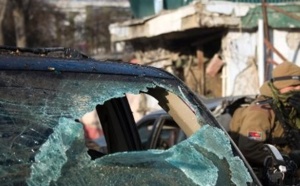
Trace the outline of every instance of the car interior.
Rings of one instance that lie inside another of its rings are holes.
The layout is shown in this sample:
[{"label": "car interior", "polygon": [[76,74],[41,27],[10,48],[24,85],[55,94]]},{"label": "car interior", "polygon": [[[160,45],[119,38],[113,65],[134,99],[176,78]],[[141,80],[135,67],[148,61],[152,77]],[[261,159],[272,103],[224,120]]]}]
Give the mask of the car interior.
[{"label": "car interior", "polygon": [[[132,114],[127,98],[125,96],[120,98],[112,98],[101,105],[97,105],[95,109],[99,118],[100,124],[103,131],[104,139],[106,143],[105,150],[95,150],[98,148],[90,148],[88,152],[92,159],[95,159],[103,156],[103,155],[117,152],[132,151],[136,151],[150,149],[167,149],[188,137],[171,116],[167,113],[156,118],[143,123],[141,125],[137,126]],[[176,98],[170,96],[172,100]],[[88,146],[90,147],[96,144],[89,145]],[[186,114],[190,114],[187,111]]]}]

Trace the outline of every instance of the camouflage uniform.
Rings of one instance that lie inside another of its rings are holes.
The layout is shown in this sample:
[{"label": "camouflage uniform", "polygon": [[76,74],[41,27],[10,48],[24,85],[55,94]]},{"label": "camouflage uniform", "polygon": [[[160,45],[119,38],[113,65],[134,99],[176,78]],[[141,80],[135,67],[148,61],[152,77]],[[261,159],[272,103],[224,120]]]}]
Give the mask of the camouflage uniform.
[{"label": "camouflage uniform", "polygon": [[[263,144],[274,144],[282,154],[289,154],[293,150],[290,146],[285,137],[285,133],[282,125],[275,116],[275,113],[269,104],[265,104],[259,105],[254,102],[250,106],[243,108],[243,107],[236,110],[231,121],[229,133],[238,146],[245,157],[251,165],[262,166],[265,159],[269,154],[266,150],[263,150]],[[279,81],[268,81],[260,88],[261,95],[256,99],[259,101],[270,98],[280,100],[280,90],[287,87],[300,85],[300,67],[290,62],[283,62],[274,69],[272,73],[272,78]],[[300,118],[299,114],[293,116]],[[270,82],[273,84],[270,88]]]},{"label": "camouflage uniform", "polygon": [[[273,110],[269,106],[265,105],[258,105],[254,103],[247,107],[243,107],[236,110],[231,121],[230,128],[230,133],[232,137],[245,157],[251,165],[262,166],[265,158],[270,154],[267,151],[263,149],[263,144],[267,143],[275,145],[279,150],[285,154],[289,154],[290,149],[285,142],[284,137],[284,131],[282,125],[275,119],[275,115]],[[263,99],[262,95],[258,100]]]}]

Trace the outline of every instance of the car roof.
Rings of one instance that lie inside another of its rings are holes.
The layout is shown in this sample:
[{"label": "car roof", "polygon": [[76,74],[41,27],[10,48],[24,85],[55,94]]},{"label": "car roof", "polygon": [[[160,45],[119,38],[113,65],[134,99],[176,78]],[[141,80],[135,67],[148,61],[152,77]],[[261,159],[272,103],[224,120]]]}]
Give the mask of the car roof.
[{"label": "car roof", "polygon": [[[61,48],[39,49],[22,48],[8,47],[0,47],[0,69],[15,70],[24,70],[47,71],[54,71],[61,72],[65,71],[72,72],[98,73],[135,76],[149,77],[156,78],[172,79],[177,78],[169,73],[161,69],[142,65],[119,61],[107,61],[103,60],[101,61],[86,57],[85,55],[81,54],[74,50],[68,54],[69,49],[65,48]],[[58,51],[66,54],[64,55],[50,55],[49,53]]]}]

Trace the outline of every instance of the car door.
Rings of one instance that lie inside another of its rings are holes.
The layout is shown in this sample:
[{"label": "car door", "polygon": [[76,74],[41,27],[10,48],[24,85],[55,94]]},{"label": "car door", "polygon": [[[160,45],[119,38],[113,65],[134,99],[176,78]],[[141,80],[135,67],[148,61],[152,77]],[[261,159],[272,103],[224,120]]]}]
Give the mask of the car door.
[{"label": "car door", "polygon": [[149,143],[149,148],[152,149],[167,149],[171,147],[184,139],[185,139],[185,135],[175,121],[167,114],[163,114],[159,116],[158,117],[155,123],[154,123],[152,132],[148,139]]}]

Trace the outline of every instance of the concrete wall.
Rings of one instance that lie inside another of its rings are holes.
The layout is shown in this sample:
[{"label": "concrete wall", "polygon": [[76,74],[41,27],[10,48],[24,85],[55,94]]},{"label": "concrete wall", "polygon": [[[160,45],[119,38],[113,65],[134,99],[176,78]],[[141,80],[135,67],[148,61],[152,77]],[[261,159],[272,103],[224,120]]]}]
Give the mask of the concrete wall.
[{"label": "concrete wall", "polygon": [[[223,96],[237,95],[254,94],[258,94],[260,85],[259,81],[258,50],[258,36],[257,32],[249,33],[244,33],[237,31],[231,31],[223,38],[222,45],[222,56],[226,64],[223,69],[223,76],[222,74],[223,82]],[[271,35],[271,39],[273,42],[273,46],[288,60],[299,65],[300,65],[300,50],[299,52],[300,44],[300,33],[296,31],[290,31],[274,30]],[[273,58],[275,62],[280,63],[283,61],[277,54],[273,54]]]},{"label": "concrete wall", "polygon": [[[300,32],[298,31],[292,31],[288,32],[279,30],[274,30],[273,35],[274,45],[287,59],[288,60],[298,65],[300,65]],[[276,55],[274,55],[274,60],[280,62],[281,62],[281,59]]]}]

